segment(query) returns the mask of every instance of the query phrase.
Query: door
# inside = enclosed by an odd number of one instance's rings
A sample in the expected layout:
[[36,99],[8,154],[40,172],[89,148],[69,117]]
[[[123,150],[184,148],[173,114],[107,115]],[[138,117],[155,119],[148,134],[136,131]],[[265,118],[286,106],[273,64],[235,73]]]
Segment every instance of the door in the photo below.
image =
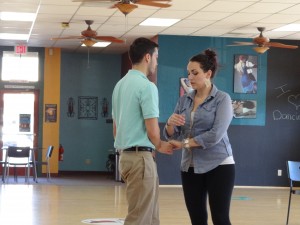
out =
[[[18,91],[12,91],[2,90],[0,93],[0,131],[1,140],[0,145],[1,149],[6,148],[9,146],[31,147],[37,147],[38,115],[38,91],[28,91],[24,92]],[[1,154],[3,161],[5,156],[5,151]]]

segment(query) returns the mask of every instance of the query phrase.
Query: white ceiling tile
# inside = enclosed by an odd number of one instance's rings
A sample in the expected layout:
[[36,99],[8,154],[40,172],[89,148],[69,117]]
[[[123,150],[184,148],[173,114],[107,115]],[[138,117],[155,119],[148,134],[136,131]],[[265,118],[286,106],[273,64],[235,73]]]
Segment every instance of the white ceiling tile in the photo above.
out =
[[19,12],[30,13],[34,13],[36,12],[38,8],[38,4],[34,4],[18,3],[3,3],[5,4],[1,4],[0,11],[3,12]]
[[246,13],[236,13],[223,19],[224,22],[231,23],[235,23],[236,21],[240,22],[244,22],[249,23],[255,22],[269,16],[271,14],[264,14]]
[[[171,7],[166,9],[167,10],[190,10],[197,11],[212,3],[214,0],[176,0],[172,0],[172,5]],[[188,1],[188,5],[187,2],[187,1]]]
[[213,3],[205,7],[202,11],[219,12],[236,12],[238,11],[246,8],[253,4],[253,2],[249,1],[228,1],[214,1]]
[[270,16],[263,19],[259,20],[259,22],[266,23],[292,23],[300,19],[300,13],[299,15],[291,14],[290,15],[284,14],[274,14]]
[[76,12],[78,8],[77,6],[73,6],[57,5],[41,5],[39,12],[39,13],[44,14],[72,14],[76,13]]
[[185,19],[191,20],[190,19],[196,20],[195,19],[202,21],[203,20],[213,20],[215,21],[223,19],[233,14],[230,12],[209,12],[199,11],[201,12],[197,12],[190,16]]
[[178,28],[175,28],[171,27],[161,32],[160,33],[160,34],[175,35],[190,35],[197,31],[200,28],[190,27],[184,27],[180,28],[180,32],[179,33]]
[[296,5],[294,5],[294,6],[281,11],[280,14],[287,14],[289,15],[294,14],[299,15],[300,13],[300,4]]
[[241,11],[241,12],[250,13],[277,13],[286,9],[292,6],[294,4],[280,3],[276,3],[273,2],[269,3],[257,3],[252,5]]
[[59,15],[49,14],[38,14],[37,18],[36,19],[35,24],[38,24],[40,22],[50,22],[55,23],[68,22],[70,18],[71,17],[63,14]]
[[109,16],[113,15],[117,10],[118,9],[110,9],[103,7],[80,7],[76,13],[76,15],[82,16],[103,16],[101,17]]
[[171,10],[167,11],[159,11],[155,13],[152,15],[151,16],[151,17],[156,18],[167,18],[182,19],[187,17],[193,14],[195,12],[191,11],[175,10]]
[[[72,2],[72,0],[41,0],[41,4],[45,4],[52,5],[50,4],[57,5],[79,5],[82,3],[78,2]],[[38,2],[40,1],[38,0],[34,0]]]
[[198,28],[207,26],[213,23],[215,23],[215,21],[203,20],[200,21],[196,20],[184,20],[180,21],[171,27],[177,28],[175,29],[178,29],[179,32],[180,30],[181,29],[185,27],[194,28]]
[[284,0],[286,1],[280,0],[261,0],[261,2],[265,2],[280,3],[290,3],[299,4],[300,2],[300,0]]
[[4,0],[0,0],[1,5],[1,9],[3,5],[10,4],[25,4],[23,3],[28,4],[39,4],[39,0],[12,0],[8,1]]
[[204,28],[203,28],[193,33],[192,35],[199,36],[197,35],[202,36],[220,36],[226,33],[227,33],[228,30],[227,29],[223,27],[209,26]]
[[145,32],[146,33],[152,33],[154,34],[162,31],[166,28],[165,27],[149,26],[135,26],[135,27],[131,29],[126,33],[133,33],[131,32],[140,33],[141,35]]

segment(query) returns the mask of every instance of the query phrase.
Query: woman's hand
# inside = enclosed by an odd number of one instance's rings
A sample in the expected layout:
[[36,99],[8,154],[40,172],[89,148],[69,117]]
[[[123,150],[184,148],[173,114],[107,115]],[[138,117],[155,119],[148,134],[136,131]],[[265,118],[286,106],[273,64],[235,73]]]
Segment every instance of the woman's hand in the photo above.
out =
[[181,114],[177,114],[173,113],[169,118],[167,122],[167,126],[183,126],[185,123],[185,115]]
[[174,148],[175,149],[181,149],[182,147],[182,142],[180,141],[174,140],[170,140],[169,142]]

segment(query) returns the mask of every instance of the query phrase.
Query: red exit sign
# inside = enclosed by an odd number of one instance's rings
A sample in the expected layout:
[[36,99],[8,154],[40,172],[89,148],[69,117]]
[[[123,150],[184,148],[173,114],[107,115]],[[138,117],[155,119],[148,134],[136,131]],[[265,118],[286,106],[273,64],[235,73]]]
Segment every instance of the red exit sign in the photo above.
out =
[[27,46],[25,45],[18,45],[16,46],[15,47],[15,54],[26,54],[27,52]]

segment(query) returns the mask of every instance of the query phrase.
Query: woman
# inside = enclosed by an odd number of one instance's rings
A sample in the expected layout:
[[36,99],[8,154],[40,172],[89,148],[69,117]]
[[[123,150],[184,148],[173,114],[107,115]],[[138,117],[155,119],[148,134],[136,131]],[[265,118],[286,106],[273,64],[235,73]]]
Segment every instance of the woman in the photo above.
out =
[[179,99],[174,112],[169,118],[164,129],[164,134],[171,144],[178,148],[182,148],[181,173],[182,183],[185,201],[190,217],[192,225],[207,225],[207,197],[209,197],[209,203],[212,219],[214,225],[231,225],[229,216],[231,196],[234,184],[235,172],[234,160],[231,147],[227,133],[227,131],[233,116],[233,111],[230,96],[226,93],[219,90],[212,82],[218,66],[215,52],[208,49],[204,53],[193,56],[190,60],[187,66],[188,78],[194,91],[187,93]]

